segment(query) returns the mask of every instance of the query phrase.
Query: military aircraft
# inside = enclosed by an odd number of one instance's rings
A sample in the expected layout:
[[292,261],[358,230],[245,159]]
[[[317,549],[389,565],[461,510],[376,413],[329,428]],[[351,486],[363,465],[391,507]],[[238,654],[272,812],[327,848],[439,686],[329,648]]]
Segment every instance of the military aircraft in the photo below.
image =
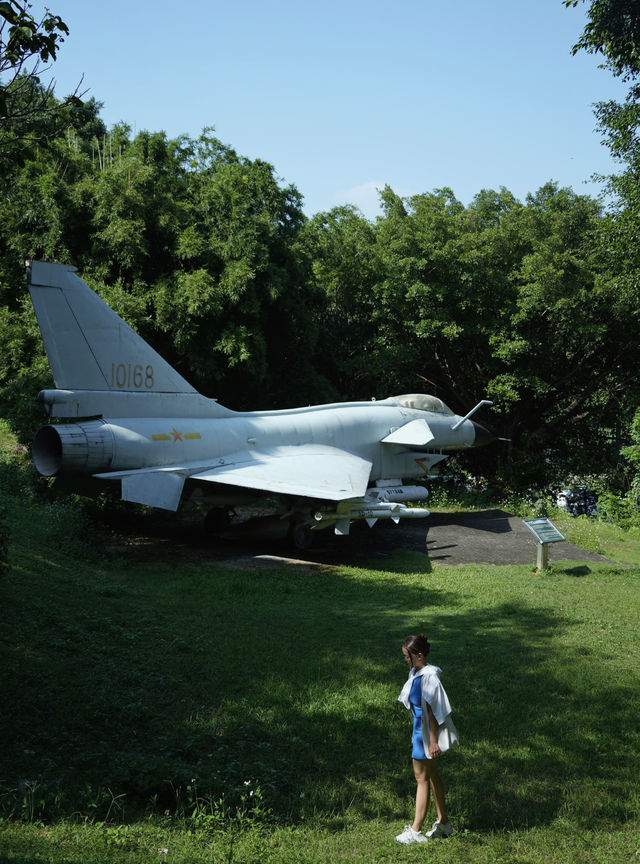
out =
[[175,512],[182,499],[201,499],[209,509],[209,524],[225,524],[235,508],[267,496],[276,500],[276,517],[297,546],[308,546],[312,532],[333,526],[335,533],[346,535],[353,520],[365,519],[370,526],[380,519],[424,518],[430,511],[405,503],[427,498],[425,486],[406,484],[409,479],[423,477],[450,452],[491,442],[495,436],[469,418],[488,400],[483,400],[464,416],[455,415],[438,397],[420,394],[402,395],[370,402],[348,402],[282,410],[237,412],[201,395],[83,282],[72,266],[36,261],[27,263],[28,285],[56,386],[37,395],[48,417],[73,418],[75,422],[43,426],[35,435],[31,454],[38,472],[46,477],[67,473],[120,482],[121,499]]

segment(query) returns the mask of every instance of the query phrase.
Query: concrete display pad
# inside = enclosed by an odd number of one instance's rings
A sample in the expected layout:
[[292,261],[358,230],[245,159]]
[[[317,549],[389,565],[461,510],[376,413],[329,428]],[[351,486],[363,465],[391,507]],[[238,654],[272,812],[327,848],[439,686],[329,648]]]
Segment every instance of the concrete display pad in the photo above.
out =
[[[276,566],[283,563],[336,566],[347,565],[378,568],[393,567],[392,559],[404,550],[424,555],[424,566],[417,561],[418,569],[429,570],[441,565],[480,564],[502,565],[527,564],[535,568],[537,543],[535,537],[520,518],[500,509],[488,509],[479,511],[453,512],[433,512],[426,519],[394,525],[390,522],[380,522],[370,529],[364,522],[353,523],[349,537],[338,537],[330,530],[318,532],[310,549],[297,551],[284,540],[271,541],[229,536],[225,538],[208,535],[204,532],[201,521],[186,521],[143,518],[128,526],[127,533],[133,541],[130,551],[137,549],[147,556],[177,554],[184,559],[215,561],[233,566]],[[609,561],[605,557],[587,551],[569,542],[557,542],[549,546],[549,563],[566,560],[580,561]]]
[[[453,564],[476,563],[499,564],[535,564],[537,544],[534,536],[520,518],[498,509],[453,513],[433,513],[429,519],[426,543],[428,555],[432,564]],[[607,561],[605,557],[585,550],[567,541],[549,544],[549,561],[574,560]]]

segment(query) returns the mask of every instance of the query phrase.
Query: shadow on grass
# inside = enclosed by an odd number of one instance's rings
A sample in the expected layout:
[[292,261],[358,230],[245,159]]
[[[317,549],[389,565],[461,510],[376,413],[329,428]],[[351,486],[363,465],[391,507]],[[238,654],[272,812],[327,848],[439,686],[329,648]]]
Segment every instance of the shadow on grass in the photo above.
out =
[[87,816],[129,819],[148,811],[183,815],[219,805],[250,810],[258,803],[283,821],[328,817],[337,828],[351,811],[367,818],[403,818],[413,791],[410,771],[408,714],[395,700],[406,675],[400,658],[400,641],[411,631],[435,632],[433,662],[442,666],[464,746],[442,759],[442,774],[450,791],[451,810],[467,829],[518,828],[547,824],[566,809],[567,791],[597,780],[606,793],[597,810],[586,802],[575,821],[619,822],[625,820],[625,788],[632,780],[629,754],[601,751],[614,726],[621,741],[635,722],[634,701],[623,687],[594,687],[589,649],[558,659],[582,671],[582,683],[549,671],[553,636],[575,621],[523,602],[496,602],[470,608],[462,590],[443,590],[435,574],[374,574],[328,568],[225,569],[212,564],[139,564],[124,570],[86,566],[24,551],[3,586],[1,735],[6,756],[0,781],[0,813],[29,819]]
[[581,565],[563,569],[564,572],[571,576],[578,577],[582,577],[587,576],[592,573],[592,569],[587,565]]

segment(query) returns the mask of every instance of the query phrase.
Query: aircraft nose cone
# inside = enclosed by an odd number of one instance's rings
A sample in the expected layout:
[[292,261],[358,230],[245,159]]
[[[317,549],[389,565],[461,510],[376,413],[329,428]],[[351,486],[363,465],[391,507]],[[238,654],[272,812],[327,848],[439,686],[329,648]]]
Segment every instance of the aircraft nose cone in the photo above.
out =
[[471,421],[475,432],[475,437],[474,446],[482,446],[490,443],[496,440],[496,436],[484,427],[476,422]]

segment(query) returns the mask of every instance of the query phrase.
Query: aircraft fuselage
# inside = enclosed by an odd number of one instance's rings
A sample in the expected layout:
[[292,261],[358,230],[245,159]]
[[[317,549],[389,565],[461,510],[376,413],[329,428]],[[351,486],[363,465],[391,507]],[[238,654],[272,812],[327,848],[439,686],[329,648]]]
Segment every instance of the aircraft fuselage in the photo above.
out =
[[[224,466],[229,455],[235,459],[243,451],[252,454],[270,451],[294,440],[309,445],[339,447],[372,462],[371,481],[386,477],[423,477],[436,451],[468,448],[476,443],[478,424],[466,419],[454,432],[451,428],[461,417],[383,404],[383,401],[333,404],[286,410],[258,412],[231,412],[223,418],[190,417],[108,418],[42,427],[34,440],[33,453],[36,466],[43,475],[50,476],[61,470],[95,474],[165,466]],[[413,420],[425,420],[434,435],[431,447],[409,449],[403,444],[382,444],[383,439]]]

